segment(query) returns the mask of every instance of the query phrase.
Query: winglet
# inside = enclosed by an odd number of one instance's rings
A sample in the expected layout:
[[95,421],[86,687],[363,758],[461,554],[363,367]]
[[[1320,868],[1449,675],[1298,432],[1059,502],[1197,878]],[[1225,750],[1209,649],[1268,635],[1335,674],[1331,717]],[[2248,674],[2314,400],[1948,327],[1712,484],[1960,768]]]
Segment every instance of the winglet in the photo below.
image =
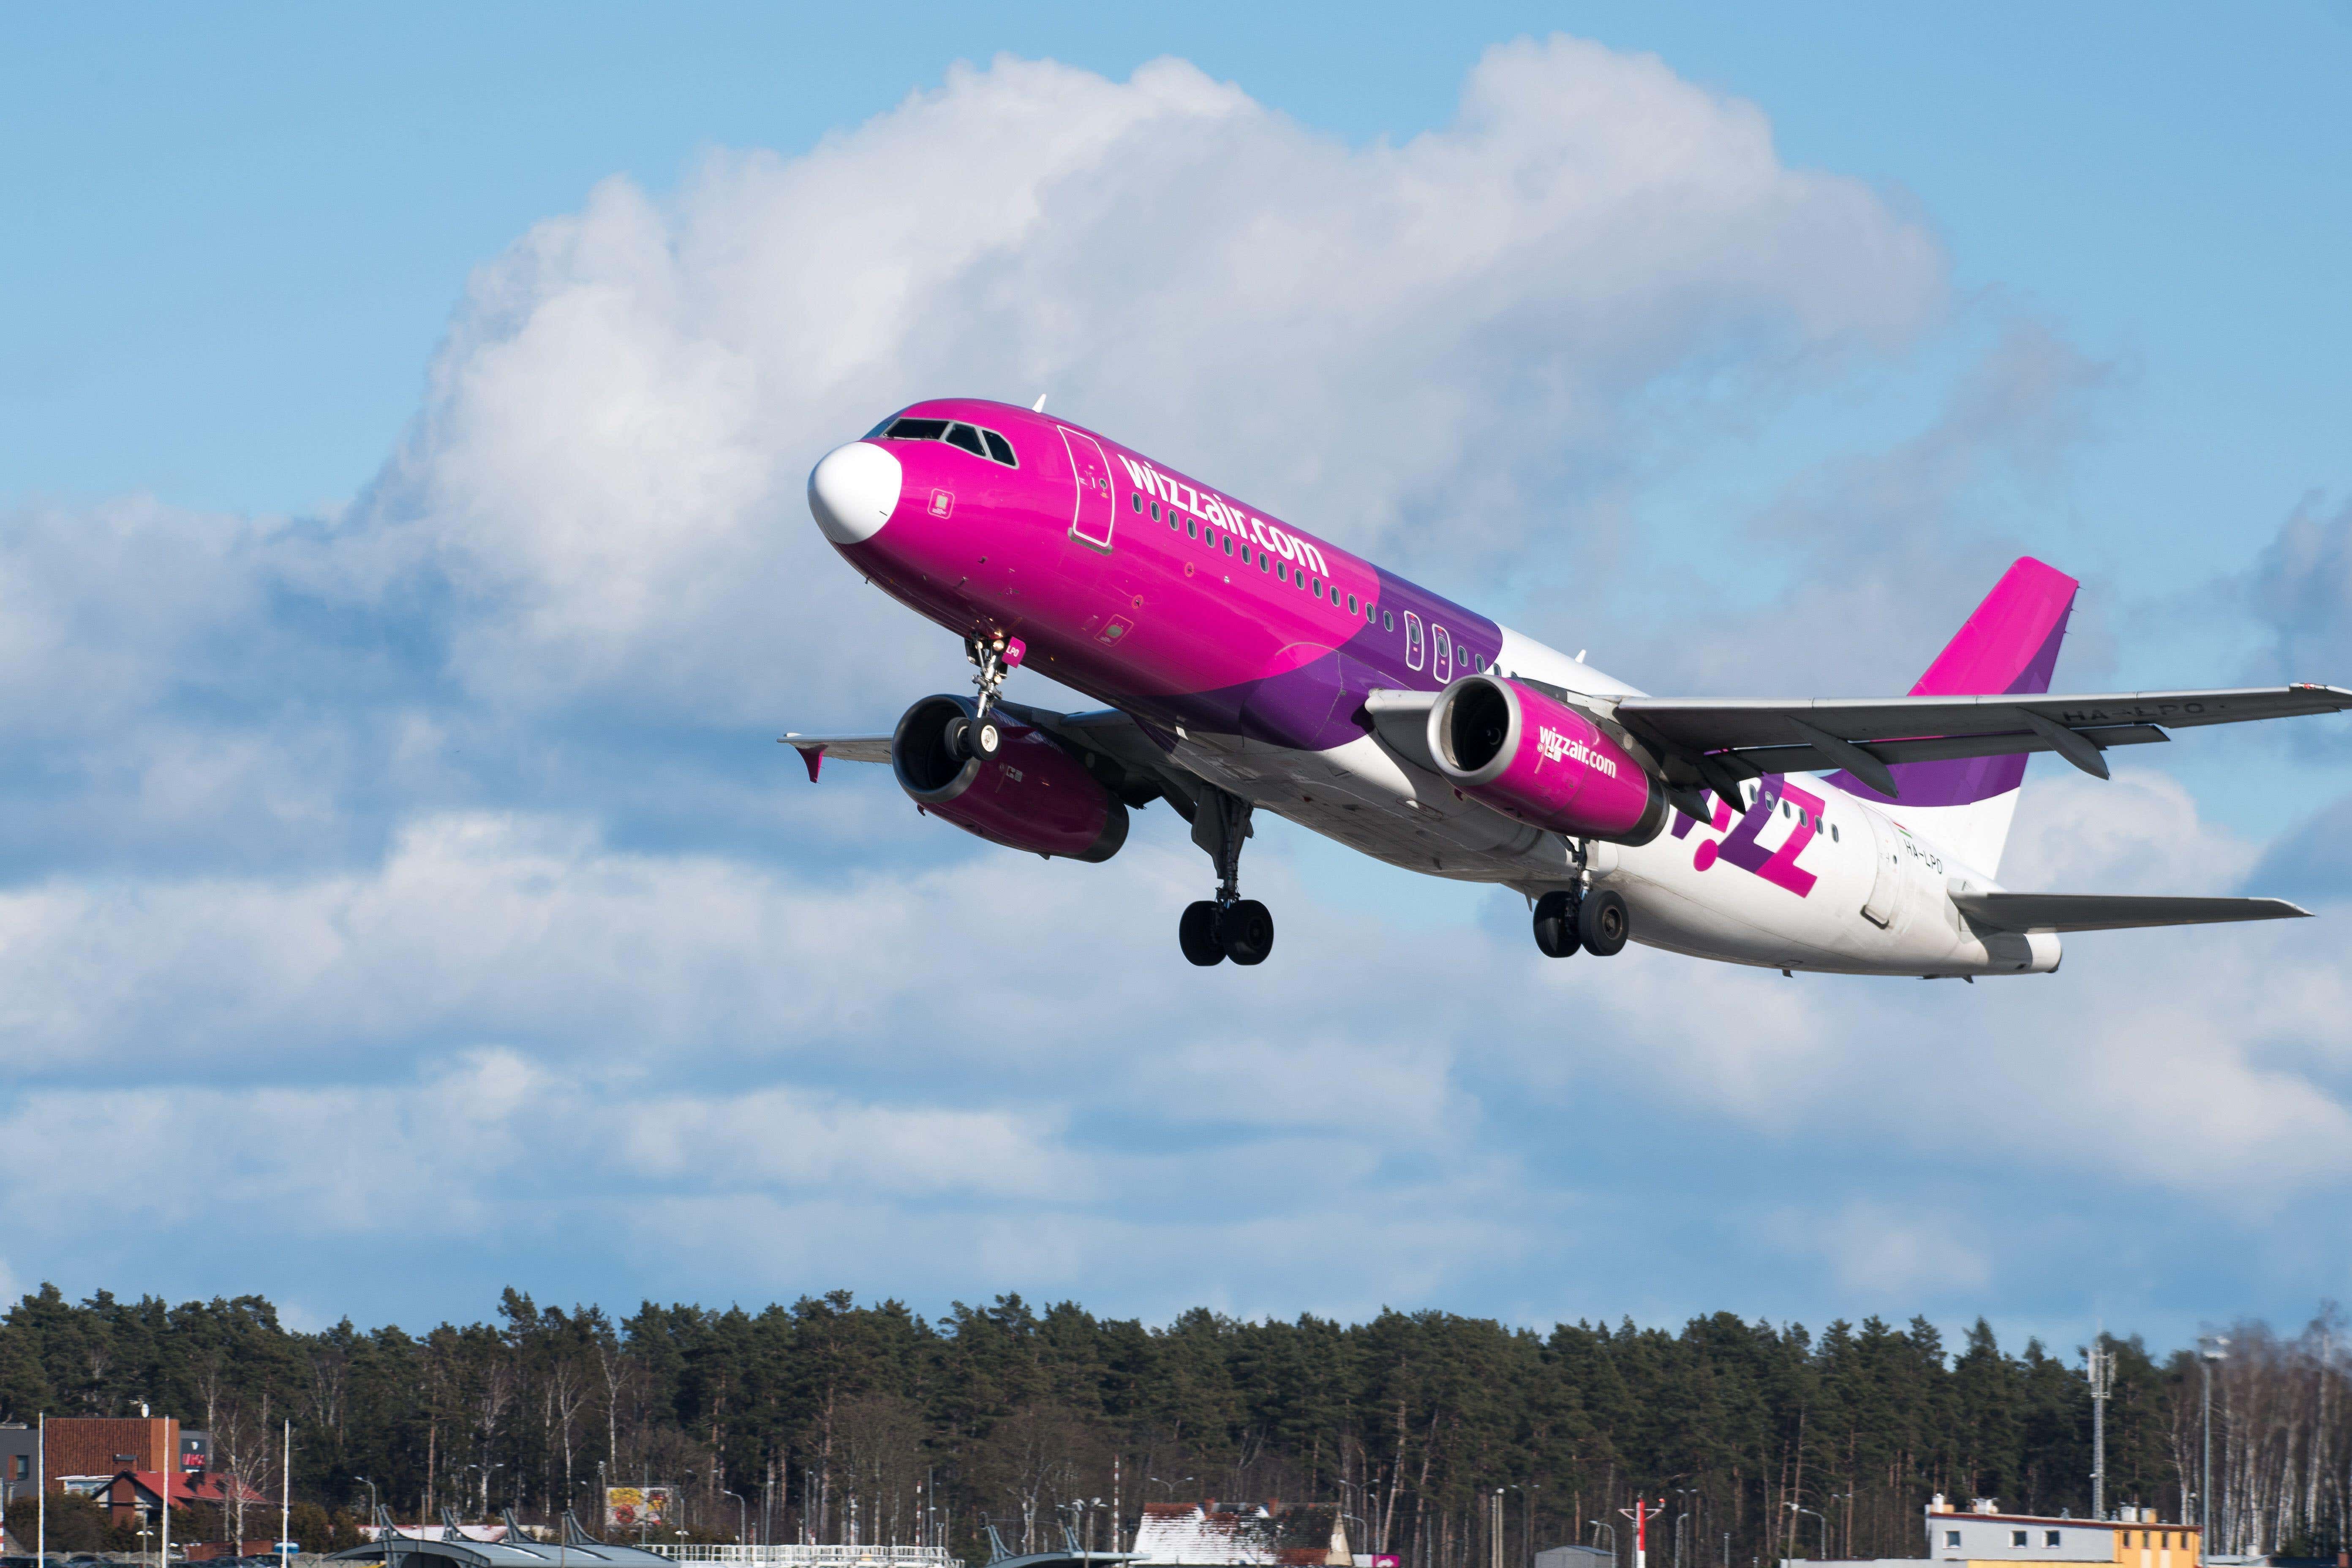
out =
[[805,765],[810,782],[814,784],[817,782],[824,755],[823,744],[800,744],[796,734],[789,733],[780,739],[780,743],[793,744],[800,753]]
[[1042,413],[1045,409],[1046,404],[1047,395],[1041,394],[1033,405],[1033,412]]

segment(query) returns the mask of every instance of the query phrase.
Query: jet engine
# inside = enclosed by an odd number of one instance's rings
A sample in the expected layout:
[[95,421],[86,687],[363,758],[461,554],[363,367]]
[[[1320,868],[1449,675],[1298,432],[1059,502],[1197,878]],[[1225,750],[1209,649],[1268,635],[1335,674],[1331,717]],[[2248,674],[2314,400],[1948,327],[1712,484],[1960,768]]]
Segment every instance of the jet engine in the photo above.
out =
[[975,710],[971,699],[940,694],[920,700],[904,713],[893,735],[890,752],[894,773],[905,792],[925,810],[986,839],[1015,849],[1093,862],[1108,860],[1122,847],[1129,827],[1127,808],[1077,762],[1036,730],[995,718],[1003,732],[1003,746],[992,759],[967,755],[958,738]]
[[1428,747],[1441,772],[1464,795],[1547,831],[1630,845],[1646,844],[1659,834],[1668,816],[1668,805],[1662,783],[1582,712],[1519,681],[1477,673],[1456,679],[1441,693],[1428,713]]

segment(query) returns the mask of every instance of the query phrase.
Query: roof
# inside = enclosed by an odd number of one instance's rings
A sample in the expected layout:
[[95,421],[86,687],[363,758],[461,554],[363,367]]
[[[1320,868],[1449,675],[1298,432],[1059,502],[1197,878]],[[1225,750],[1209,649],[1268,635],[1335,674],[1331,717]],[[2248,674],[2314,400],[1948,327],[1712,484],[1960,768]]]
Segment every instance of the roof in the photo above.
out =
[[1132,1546],[1137,1560],[1150,1563],[1267,1565],[1271,1568],[1305,1568],[1349,1562],[1349,1547],[1337,1509],[1330,1506],[1297,1507],[1223,1504],[1213,1500],[1203,1504],[1146,1504]]
[[1926,1515],[1930,1520],[1978,1521],[1993,1523],[2012,1522],[2023,1524],[2115,1530],[2130,1529],[2199,1530],[2199,1525],[2180,1521],[2150,1520],[2123,1521],[2083,1517],[2042,1516],[2009,1513],[1988,1513],[1967,1510],[1931,1510]]
[[392,1524],[387,1514],[378,1521],[391,1531],[383,1540],[332,1554],[329,1561],[386,1561],[386,1568],[592,1568],[597,1564],[612,1564],[623,1568],[676,1568],[670,1558],[637,1547],[605,1543],[587,1534],[567,1511],[558,1542],[543,1542],[530,1538],[507,1515],[505,1539],[494,1542],[466,1538],[446,1517],[441,1539],[416,1539]]
[[[230,1478],[204,1471],[173,1473],[171,1477],[171,1502],[176,1507],[196,1502],[215,1502],[239,1497],[247,1503],[266,1503],[273,1500],[248,1486],[237,1483],[234,1491],[230,1489]],[[128,1477],[149,1500],[159,1495],[164,1477],[163,1472],[125,1469],[116,1472],[107,1484],[110,1487]]]

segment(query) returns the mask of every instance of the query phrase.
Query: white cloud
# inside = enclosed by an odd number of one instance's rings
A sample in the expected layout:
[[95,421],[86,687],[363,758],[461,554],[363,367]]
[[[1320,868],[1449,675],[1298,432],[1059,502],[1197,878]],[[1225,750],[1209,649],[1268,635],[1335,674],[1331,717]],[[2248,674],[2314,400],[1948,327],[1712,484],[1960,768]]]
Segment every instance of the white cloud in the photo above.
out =
[[1507,547],[1519,536],[1528,483],[1584,491],[1619,466],[1629,397],[1699,363],[1767,385],[1860,347],[1896,345],[1935,317],[1945,264],[1931,238],[1855,181],[1783,166],[1759,112],[1684,83],[1656,61],[1557,38],[1494,49],[1471,76],[1457,124],[1403,143],[1349,148],[1297,125],[1178,60],[1155,62],[1122,84],[1057,65],[1000,58],[799,157],[719,154],[668,203],[610,180],[578,216],[549,221],[478,276],[414,432],[358,517],[398,554],[444,570],[469,605],[453,655],[466,682],[502,701],[541,702],[589,693],[734,721],[773,714],[801,682],[821,672],[841,695],[889,701],[917,678],[902,618],[853,586],[804,517],[803,478],[816,455],[910,397],[955,390],[1023,399],[1050,389],[1060,410],[1112,429],[1359,545],[1412,546],[1408,523],[1443,513],[1449,554]]
[[1829,1262],[1840,1288],[1853,1297],[1914,1307],[1922,1300],[1959,1292],[1979,1292],[1992,1281],[1993,1268],[1978,1223],[1947,1212],[1855,1199],[1827,1214],[1784,1208],[1769,1218],[1767,1230],[1778,1244],[1818,1255]]
[[2032,764],[2004,863],[2004,884],[2020,889],[2119,894],[2221,894],[2232,891],[2257,862],[2261,847],[2200,816],[2196,803],[2183,785],[2169,775],[2110,761],[2115,773],[2109,781],[2093,780],[2046,756]]

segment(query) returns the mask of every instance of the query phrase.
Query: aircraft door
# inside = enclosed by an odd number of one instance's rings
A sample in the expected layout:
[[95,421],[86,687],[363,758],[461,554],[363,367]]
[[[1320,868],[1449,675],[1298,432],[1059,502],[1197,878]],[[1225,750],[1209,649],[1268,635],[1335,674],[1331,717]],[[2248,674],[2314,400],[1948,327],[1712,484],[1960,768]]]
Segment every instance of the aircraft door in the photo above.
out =
[[1864,917],[1882,929],[1891,928],[1902,898],[1899,837],[1892,823],[1879,813],[1864,808],[1861,814],[1870,824],[1874,866],[1871,890],[1860,910]]
[[1076,500],[1071,536],[1102,552],[1110,550],[1117,509],[1109,463],[1099,444],[1089,435],[1059,426],[1070,459],[1075,480]]

